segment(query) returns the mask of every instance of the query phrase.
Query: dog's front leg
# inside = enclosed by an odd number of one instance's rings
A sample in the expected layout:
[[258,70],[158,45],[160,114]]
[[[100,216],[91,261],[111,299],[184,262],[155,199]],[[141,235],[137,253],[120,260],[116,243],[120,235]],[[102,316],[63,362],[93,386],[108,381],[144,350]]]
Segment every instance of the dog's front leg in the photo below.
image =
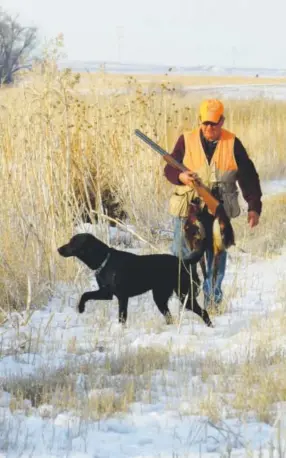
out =
[[119,302],[119,323],[124,324],[126,323],[127,319],[127,318],[128,298],[124,298],[120,297],[122,298],[118,298]]
[[82,294],[81,298],[78,305],[78,309],[79,313],[83,313],[85,309],[85,303],[90,300],[111,300],[113,296],[113,295],[109,288],[105,287],[106,288],[100,288],[99,290],[86,292]]

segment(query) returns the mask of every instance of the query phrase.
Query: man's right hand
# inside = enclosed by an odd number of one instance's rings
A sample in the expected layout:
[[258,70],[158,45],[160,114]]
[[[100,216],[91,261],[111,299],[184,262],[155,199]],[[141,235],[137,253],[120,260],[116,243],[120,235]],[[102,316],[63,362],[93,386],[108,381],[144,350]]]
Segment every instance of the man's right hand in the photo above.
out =
[[181,172],[178,177],[180,182],[185,185],[189,186],[193,186],[194,182],[195,181],[199,183],[200,181],[200,180],[197,174],[189,171],[184,171],[186,172]]

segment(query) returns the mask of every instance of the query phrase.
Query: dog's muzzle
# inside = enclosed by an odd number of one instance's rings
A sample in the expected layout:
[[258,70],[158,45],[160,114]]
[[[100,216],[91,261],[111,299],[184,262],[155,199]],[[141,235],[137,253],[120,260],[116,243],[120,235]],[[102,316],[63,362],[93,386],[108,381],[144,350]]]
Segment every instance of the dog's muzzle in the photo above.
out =
[[58,252],[61,256],[65,257],[69,257],[73,255],[71,248],[70,249],[69,245],[64,245],[58,248]]

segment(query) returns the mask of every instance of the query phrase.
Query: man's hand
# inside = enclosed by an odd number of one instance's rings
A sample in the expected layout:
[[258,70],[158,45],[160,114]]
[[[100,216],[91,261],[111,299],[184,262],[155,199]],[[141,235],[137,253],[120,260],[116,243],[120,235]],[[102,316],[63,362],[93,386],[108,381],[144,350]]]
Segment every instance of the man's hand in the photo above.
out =
[[249,211],[248,214],[248,221],[250,228],[252,228],[258,225],[259,221],[259,214],[257,212],[253,211]]
[[185,171],[187,172],[181,172],[179,175],[179,181],[185,185],[192,186],[195,180],[199,185],[200,181],[200,180],[197,174],[189,171]]

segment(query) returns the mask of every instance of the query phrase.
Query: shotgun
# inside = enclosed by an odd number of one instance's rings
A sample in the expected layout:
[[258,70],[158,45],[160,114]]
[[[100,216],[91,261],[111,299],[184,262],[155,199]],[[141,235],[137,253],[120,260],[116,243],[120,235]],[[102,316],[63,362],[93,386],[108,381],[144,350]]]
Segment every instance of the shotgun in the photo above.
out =
[[[229,219],[221,202],[215,198],[208,187],[206,186],[194,175],[194,179],[193,186],[200,198],[204,201],[212,215],[219,220],[219,224],[221,229],[223,241],[225,248],[235,244],[234,239],[234,233]],[[158,152],[169,165],[183,172],[187,171],[193,173],[192,171],[182,164],[180,163],[167,152],[146,135],[138,129],[136,129],[134,134],[151,147],[154,151]]]

